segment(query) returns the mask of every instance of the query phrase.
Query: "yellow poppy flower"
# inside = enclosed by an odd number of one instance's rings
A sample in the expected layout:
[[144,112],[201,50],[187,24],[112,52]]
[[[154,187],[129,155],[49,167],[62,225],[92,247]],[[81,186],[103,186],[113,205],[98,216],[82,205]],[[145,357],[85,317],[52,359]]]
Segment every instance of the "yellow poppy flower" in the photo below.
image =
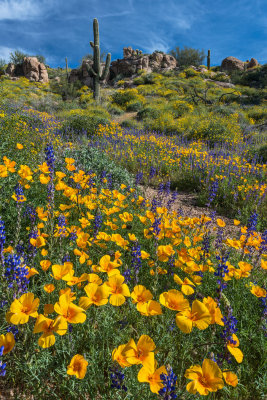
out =
[[15,341],[13,333],[9,332],[5,335],[4,334],[0,335],[0,349],[3,345],[4,348],[3,353],[4,355],[10,352],[13,348],[15,344]]
[[220,309],[218,306],[217,302],[214,300],[209,296],[204,298],[203,299],[203,303],[208,309],[211,316],[211,324],[215,324],[215,323],[219,325],[224,326],[224,324],[222,320],[223,317]]
[[93,304],[97,305],[95,306],[100,306],[104,305],[108,303],[108,299],[110,292],[108,287],[104,285],[100,286],[96,283],[90,283],[84,287],[84,289],[87,295],[87,297],[81,297],[79,301],[79,306],[86,310]]
[[152,300],[150,300],[144,303],[139,302],[136,307],[137,309],[142,315],[147,316],[161,315],[162,314],[162,310],[160,304],[156,301]]
[[119,274],[116,274],[109,277],[109,281],[105,282],[103,286],[107,286],[109,290],[111,295],[109,301],[113,306],[119,306],[125,303],[125,299],[126,301],[125,297],[131,297],[130,292],[128,286],[124,283],[125,277]]
[[44,289],[47,293],[51,293],[55,290],[55,286],[52,284],[46,284],[45,286],[44,284]]
[[131,295],[131,296],[133,303],[144,303],[153,298],[153,294],[142,285],[136,285]]
[[154,351],[156,347],[154,341],[147,335],[142,335],[139,339],[137,345],[132,338],[125,347],[122,354],[125,355],[127,361],[132,365],[137,364],[141,364],[148,369],[153,369],[154,365],[154,355],[153,351]]
[[70,363],[67,368],[67,374],[70,375],[75,375],[77,379],[82,379],[84,378],[87,371],[88,362],[86,361],[82,355],[76,354],[72,359]]
[[238,363],[242,363],[243,359],[243,355],[242,351],[238,348],[239,344],[239,340],[237,336],[234,333],[232,336],[232,340],[236,343],[234,344],[228,341],[227,348],[230,353],[231,353]]
[[69,323],[84,323],[86,319],[86,314],[84,313],[84,309],[78,306],[71,302],[70,297],[68,294],[64,294],[60,296],[59,300],[60,301],[55,304],[54,308],[56,313],[63,316]]
[[253,294],[257,297],[266,297],[266,290],[262,288],[257,285],[253,285],[250,291]]
[[172,310],[178,311],[182,311],[190,308],[188,300],[184,298],[183,294],[177,290],[176,289],[172,289],[167,292],[164,292],[160,295],[159,300],[161,304],[168,308]]
[[44,332],[38,340],[39,347],[46,348],[53,346],[55,343],[55,337],[54,333],[56,333],[60,335],[62,335],[66,334],[68,326],[67,322],[63,317],[59,316],[54,320],[48,318],[41,314],[40,314],[37,319],[35,324],[33,333],[39,333]]
[[211,392],[215,392],[219,389],[222,389],[224,385],[222,372],[216,363],[208,359],[204,359],[202,366],[198,365],[193,366],[186,370],[185,375],[186,378],[191,380],[186,387],[187,391],[192,394],[196,394],[197,392],[201,395],[207,395]]
[[223,372],[223,376],[226,383],[226,384],[230,385],[234,387],[236,387],[238,383],[238,380],[237,375],[230,371],[226,371],[228,372]]
[[204,304],[197,300],[192,303],[192,310],[188,309],[181,312],[176,315],[176,323],[182,332],[186,333],[190,333],[195,325],[198,329],[203,330],[209,326],[211,322],[211,316],[208,309]]
[[70,274],[74,275],[73,264],[70,262],[66,262],[62,265],[56,265],[58,264],[52,265],[52,269],[53,275],[51,275],[54,279],[59,280],[61,280],[65,275]]
[[16,148],[20,150],[21,148],[22,150],[24,146],[22,144],[18,143],[16,144]]
[[151,392],[157,394],[161,388],[165,387],[164,386],[160,377],[161,374],[167,374],[167,372],[165,366],[161,366],[160,368],[156,369],[156,360],[153,368],[149,368],[143,367],[139,370],[138,375],[138,381],[141,382],[147,382],[149,383]]
[[169,259],[175,252],[173,249],[174,248],[170,245],[165,245],[167,246],[158,246],[157,253],[158,258],[160,261],[167,262]]
[[224,221],[222,219],[218,218],[217,221],[217,225],[220,227],[225,227],[226,225]]
[[186,277],[183,281],[177,274],[174,274],[173,279],[174,277],[174,281],[178,284],[181,285],[181,291],[186,295],[190,295],[194,293],[194,290],[192,286],[195,286],[195,284],[187,278]]
[[112,359],[113,361],[117,361],[122,368],[127,367],[132,365],[127,361],[126,357],[123,353],[124,350],[127,345],[128,344],[124,344],[119,346],[117,347],[119,348],[115,348],[112,352]]
[[42,260],[41,262],[40,260],[40,264],[43,271],[47,271],[48,269],[51,265],[52,264],[50,260]]
[[15,325],[22,324],[24,324],[28,322],[30,316],[34,318],[38,317],[38,312],[37,312],[39,304],[39,300],[38,298],[34,299],[34,294],[32,293],[24,293],[19,299],[15,299],[12,303],[10,307],[10,311],[6,314],[6,317],[7,321]]

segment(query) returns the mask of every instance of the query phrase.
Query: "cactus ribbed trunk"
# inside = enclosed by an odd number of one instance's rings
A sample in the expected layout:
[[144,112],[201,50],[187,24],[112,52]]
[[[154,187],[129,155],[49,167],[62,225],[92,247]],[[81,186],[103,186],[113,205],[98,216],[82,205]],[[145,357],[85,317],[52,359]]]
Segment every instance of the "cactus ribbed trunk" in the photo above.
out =
[[68,67],[68,61],[66,56],[65,60],[66,66],[66,72],[67,82],[69,78]]
[[93,78],[93,84],[94,98],[98,103],[100,99],[100,82],[104,80],[107,77],[109,70],[111,58],[111,54],[109,52],[106,58],[105,68],[104,69],[102,73],[101,72],[100,52],[99,41],[99,29],[98,20],[95,18],[93,22],[94,42],[90,41],[90,44],[93,49],[93,67],[87,65],[87,69],[89,73]]
[[210,50],[208,50],[207,61],[207,69],[210,70]]

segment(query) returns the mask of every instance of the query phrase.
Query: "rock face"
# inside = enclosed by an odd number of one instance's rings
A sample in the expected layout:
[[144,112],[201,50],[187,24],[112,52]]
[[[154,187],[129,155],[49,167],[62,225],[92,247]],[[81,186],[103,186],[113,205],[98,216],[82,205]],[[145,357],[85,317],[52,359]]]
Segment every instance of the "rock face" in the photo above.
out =
[[20,65],[16,65],[9,63],[7,68],[5,73],[11,77],[25,76],[28,80],[33,81],[45,83],[49,82],[49,80],[47,70],[44,64],[39,62],[37,58],[35,57],[25,57],[22,64]]
[[[147,72],[169,70],[177,67],[176,59],[172,56],[159,52],[155,52],[150,55],[143,55],[140,50],[134,50],[130,47],[125,47],[123,50],[124,59],[118,59],[112,62],[110,67],[110,71],[105,81],[103,81],[104,85],[108,80],[111,80],[119,75],[126,77],[130,77],[136,74],[138,71],[143,70]],[[94,61],[88,60],[84,60],[80,68],[71,70],[69,78],[70,83],[80,80],[85,85],[92,88],[93,86],[93,77],[88,72],[86,64],[92,65]],[[105,63],[101,63],[102,71],[105,66]]]
[[130,47],[128,47],[123,49],[124,58],[115,60],[111,63],[110,72],[110,79],[114,78],[120,74],[126,77],[129,77],[137,73],[138,71],[143,70],[149,72],[173,69],[177,67],[177,61],[173,56],[165,54],[164,53],[155,51],[155,52],[149,55],[143,55],[141,51],[137,50],[134,50]]
[[[93,61],[89,60],[83,60],[81,67],[77,69],[72,69],[69,76],[69,82],[72,83],[77,82],[75,81],[79,80],[85,85],[91,88],[93,88],[93,76],[90,75],[87,69],[87,65],[93,66]],[[102,72],[105,66],[105,63],[101,63],[102,70]],[[105,84],[108,79],[109,75],[108,75],[106,80],[103,81]]]
[[224,70],[229,72],[234,71],[243,71],[245,68],[245,63],[242,61],[234,57],[231,57],[231,56],[224,59],[221,64],[221,70]]
[[246,66],[247,70],[249,68],[253,68],[259,65],[258,61],[254,58],[251,58],[251,59]]

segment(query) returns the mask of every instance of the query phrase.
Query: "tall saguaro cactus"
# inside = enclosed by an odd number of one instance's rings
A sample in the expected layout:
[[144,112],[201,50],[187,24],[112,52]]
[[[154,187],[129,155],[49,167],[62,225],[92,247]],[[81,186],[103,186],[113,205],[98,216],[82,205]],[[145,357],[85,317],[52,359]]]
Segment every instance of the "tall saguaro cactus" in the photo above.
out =
[[68,61],[66,56],[65,60],[66,66],[66,73],[67,83],[69,78],[68,67]]
[[93,78],[93,83],[94,99],[98,102],[99,102],[100,96],[100,82],[104,80],[107,77],[109,70],[111,58],[111,53],[107,54],[105,66],[102,72],[101,71],[100,55],[99,36],[99,28],[98,21],[96,18],[93,20],[94,42],[90,41],[90,44],[93,49],[93,65],[92,67],[88,65],[87,64],[87,69],[89,73]]
[[207,69],[210,70],[210,50],[208,50],[207,61]]

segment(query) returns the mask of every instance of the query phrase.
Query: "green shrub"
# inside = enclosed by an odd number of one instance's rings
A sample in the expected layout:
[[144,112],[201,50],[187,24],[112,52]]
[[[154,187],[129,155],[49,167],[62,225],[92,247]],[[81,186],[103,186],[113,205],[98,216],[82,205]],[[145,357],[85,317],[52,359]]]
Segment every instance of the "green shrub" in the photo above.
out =
[[112,99],[114,103],[120,106],[124,106],[131,101],[134,100],[138,99],[139,96],[137,90],[135,89],[128,89],[124,90],[119,90],[115,92],[112,96]]
[[137,113],[137,117],[139,120],[150,119],[158,118],[161,114],[163,112],[164,112],[161,108],[153,106],[147,105],[141,110]]
[[143,107],[143,102],[139,100],[131,100],[130,102],[126,103],[126,110],[129,111],[134,111],[136,112],[140,111]]
[[141,129],[140,123],[134,119],[126,119],[128,120],[124,120],[120,125],[124,128],[128,128]]
[[108,112],[113,115],[121,115],[124,113],[124,109],[123,111],[122,108],[115,104],[109,104],[107,107]]
[[257,122],[263,121],[267,119],[267,109],[263,107],[252,107],[254,108],[250,108],[247,113],[248,117],[251,118]]
[[74,132],[78,134],[86,132],[87,135],[93,135],[100,124],[105,125],[109,122],[109,117],[108,119],[106,114],[102,115],[98,113],[93,114],[86,114],[76,113],[78,114],[73,114],[68,117],[64,122],[62,127],[63,133],[67,134],[70,132]]
[[181,49],[177,46],[175,50],[171,50],[170,54],[174,57],[175,57],[178,63],[178,67],[185,68],[191,65],[198,66],[202,64],[206,56],[204,50],[200,50],[184,46],[184,49]]
[[66,157],[73,157],[76,161],[79,166],[86,171],[92,171],[96,174],[98,179],[102,178],[105,171],[106,176],[111,175],[111,180],[113,188],[119,188],[120,184],[133,185],[133,178],[129,172],[124,168],[118,165],[113,161],[104,153],[100,150],[95,148],[91,145],[89,146],[80,148],[79,150],[72,150]]

